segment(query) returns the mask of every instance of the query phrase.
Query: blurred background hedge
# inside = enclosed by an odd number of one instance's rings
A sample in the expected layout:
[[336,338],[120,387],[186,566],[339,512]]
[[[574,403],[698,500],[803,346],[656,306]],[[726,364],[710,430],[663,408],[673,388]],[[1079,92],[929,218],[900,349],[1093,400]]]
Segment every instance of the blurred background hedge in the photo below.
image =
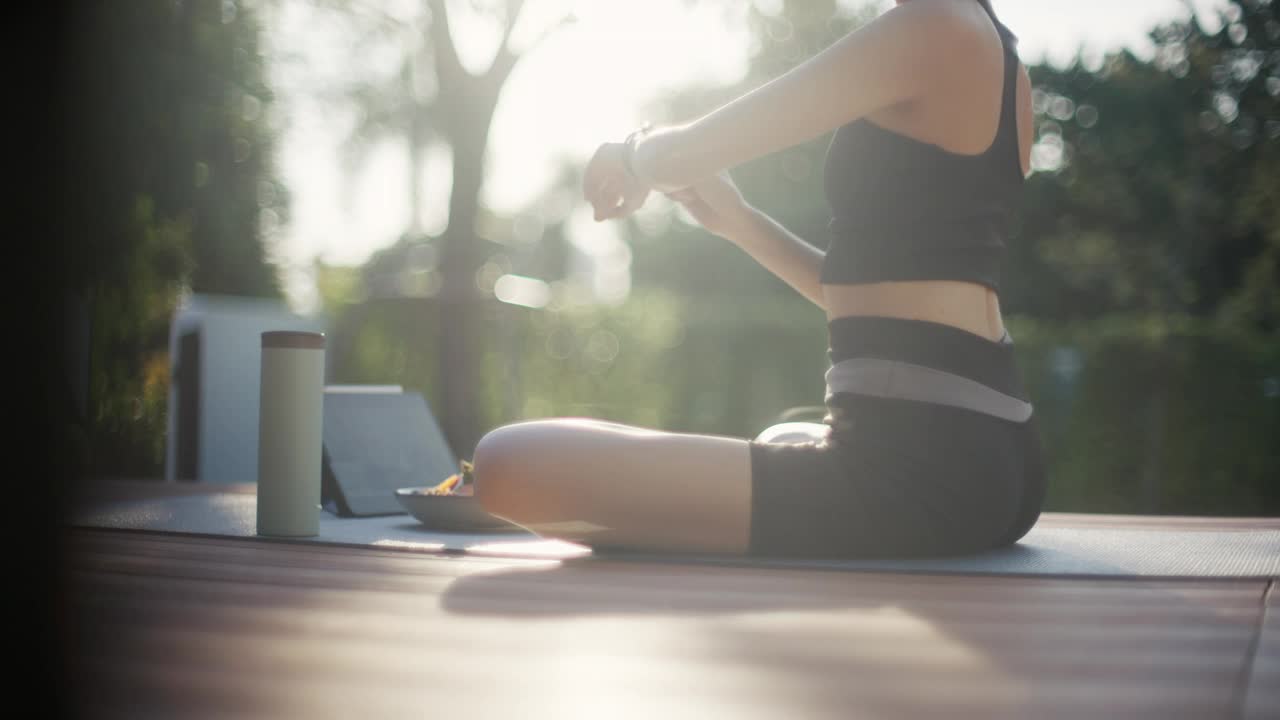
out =
[[[1190,318],[1115,317],[1074,324],[1048,323],[1017,315],[1007,320],[1041,427],[1052,476],[1046,507],[1057,511],[1227,515],[1280,513],[1280,345],[1269,335],[1221,329]],[[821,407],[827,361],[825,319],[808,301],[689,303],[667,290],[636,291],[621,307],[585,306],[548,312],[495,303],[485,309],[491,350],[476,360],[483,367],[479,414],[488,427],[527,418],[583,416],[675,431],[753,437],[791,408]],[[429,358],[431,345],[447,341],[413,302],[371,302],[364,307],[357,335],[330,357],[335,380],[354,383],[401,383],[423,393],[434,408],[439,404],[431,366],[414,364],[412,358]],[[340,336],[352,331],[339,322],[333,329]],[[796,418],[819,421],[819,411]]]

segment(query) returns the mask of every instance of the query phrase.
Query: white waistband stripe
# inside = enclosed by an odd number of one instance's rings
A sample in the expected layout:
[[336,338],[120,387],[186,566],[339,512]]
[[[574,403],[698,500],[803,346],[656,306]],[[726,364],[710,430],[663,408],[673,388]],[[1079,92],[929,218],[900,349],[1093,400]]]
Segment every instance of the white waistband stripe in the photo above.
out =
[[835,393],[843,392],[940,404],[962,408],[1016,422],[1024,422],[1032,416],[1032,404],[965,377],[927,367],[899,361],[871,358],[853,358],[836,363],[826,372],[827,400]]

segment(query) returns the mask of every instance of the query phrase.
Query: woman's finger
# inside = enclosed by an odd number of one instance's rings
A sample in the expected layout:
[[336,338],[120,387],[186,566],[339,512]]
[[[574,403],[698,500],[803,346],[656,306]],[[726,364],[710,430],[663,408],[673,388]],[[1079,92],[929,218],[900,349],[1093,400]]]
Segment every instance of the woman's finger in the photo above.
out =
[[583,182],[584,198],[592,204],[602,204],[614,185],[609,172],[598,168],[587,174]]
[[593,205],[594,213],[594,220],[599,221],[610,219],[616,206],[616,202],[611,202],[602,198],[601,201]]
[[610,208],[617,204],[617,194],[610,181],[606,180],[599,183],[596,187],[590,201],[595,211],[594,216],[596,221],[607,219]]
[[591,190],[590,197],[591,201],[596,204],[605,204],[610,196],[616,195],[616,190],[611,179],[607,177],[602,177],[595,182]]
[[637,210],[642,206],[645,199],[645,195],[640,193],[634,193],[629,196],[624,197],[622,204],[618,207],[617,214],[618,217],[624,217],[628,216]]

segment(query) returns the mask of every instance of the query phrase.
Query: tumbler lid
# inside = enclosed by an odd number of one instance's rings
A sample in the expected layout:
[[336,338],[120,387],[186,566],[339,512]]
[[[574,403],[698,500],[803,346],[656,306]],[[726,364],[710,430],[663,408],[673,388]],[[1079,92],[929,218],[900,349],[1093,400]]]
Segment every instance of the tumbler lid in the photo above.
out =
[[323,333],[302,331],[266,331],[261,334],[262,348],[290,348],[313,349],[325,349],[325,337]]

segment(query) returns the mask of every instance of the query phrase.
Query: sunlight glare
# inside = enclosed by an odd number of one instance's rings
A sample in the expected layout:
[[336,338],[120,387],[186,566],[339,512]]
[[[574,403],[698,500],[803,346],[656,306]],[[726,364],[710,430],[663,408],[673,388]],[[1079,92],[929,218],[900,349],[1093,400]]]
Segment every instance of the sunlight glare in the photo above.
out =
[[1096,66],[1100,53],[1126,46],[1138,57],[1149,61],[1155,52],[1147,31],[1174,18],[1188,18],[1188,1],[1202,25],[1212,30],[1220,26],[1215,11],[1227,7],[1224,0],[1127,0],[1121,3],[1110,0],[1085,0],[1057,1],[993,0],[993,7],[1003,23],[1009,26],[1020,38],[1019,53],[1025,63],[1047,62],[1058,67],[1068,66],[1079,52],[1083,52],[1087,62]]
[[560,29],[520,62],[500,100],[490,137],[491,152],[484,194],[484,204],[501,212],[517,212],[549,187],[566,158],[580,166],[601,142],[618,141],[647,118],[642,116],[643,108],[668,92],[698,84],[720,85],[739,81],[747,69],[745,16],[738,22],[726,22],[724,6],[710,3],[687,9],[677,0],[653,0],[642,4],[610,0],[580,1],[574,9],[577,21]]
[[532,308],[541,308],[546,306],[550,299],[551,294],[549,284],[542,280],[511,274],[504,274],[498,278],[494,284],[493,293],[498,300],[507,303]]

